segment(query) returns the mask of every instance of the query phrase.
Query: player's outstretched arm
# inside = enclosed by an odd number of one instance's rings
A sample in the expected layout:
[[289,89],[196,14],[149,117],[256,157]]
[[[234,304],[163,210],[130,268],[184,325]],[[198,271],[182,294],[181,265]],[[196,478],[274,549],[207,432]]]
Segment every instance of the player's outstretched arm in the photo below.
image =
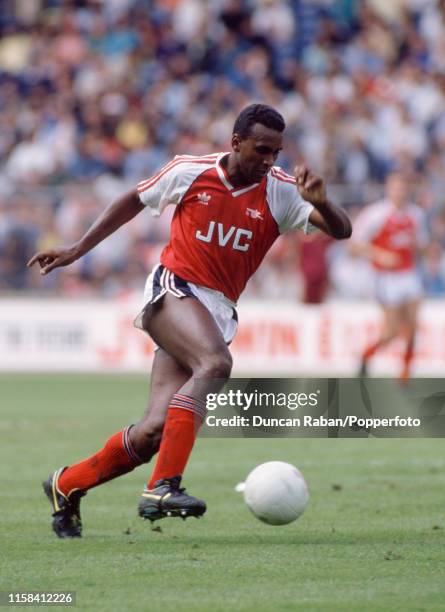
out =
[[363,257],[389,270],[395,268],[402,262],[399,254],[369,243],[370,242],[352,241],[349,246],[350,255]]
[[29,268],[38,262],[41,268],[40,272],[43,276],[57,267],[66,266],[74,262],[93,248],[120,227],[129,221],[145,208],[141,202],[136,190],[132,190],[115,201],[106,208],[78,242],[68,247],[59,247],[38,252],[29,261],[27,265]]
[[311,203],[315,208],[310,215],[309,220],[312,224],[331,236],[336,239],[346,239],[350,237],[352,233],[352,226],[348,216],[343,209],[331,203],[327,197],[325,185],[323,179],[312,173],[308,166],[296,166],[294,171],[298,189],[300,194],[303,199]]

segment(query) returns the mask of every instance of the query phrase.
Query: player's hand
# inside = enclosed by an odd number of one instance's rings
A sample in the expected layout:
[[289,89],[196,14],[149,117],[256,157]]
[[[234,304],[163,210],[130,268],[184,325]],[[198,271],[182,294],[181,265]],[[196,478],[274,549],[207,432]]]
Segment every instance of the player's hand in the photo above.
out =
[[326,188],[322,178],[312,173],[312,171],[305,165],[303,165],[294,167],[294,172],[298,190],[302,198],[317,207],[326,204],[327,200]]
[[66,266],[78,259],[79,255],[77,249],[74,247],[57,247],[59,248],[50,249],[36,253],[27,263],[27,267],[32,267],[37,261],[40,266],[40,274],[45,275],[58,267]]
[[398,266],[401,262],[401,258],[399,254],[390,251],[379,249],[374,251],[373,258],[376,263],[384,268],[392,269]]

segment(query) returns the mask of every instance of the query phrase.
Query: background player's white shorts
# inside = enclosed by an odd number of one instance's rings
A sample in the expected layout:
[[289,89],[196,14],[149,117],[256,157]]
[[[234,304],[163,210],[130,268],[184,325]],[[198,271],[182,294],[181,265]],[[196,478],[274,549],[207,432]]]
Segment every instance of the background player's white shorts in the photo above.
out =
[[230,343],[233,339],[237,330],[237,313],[235,309],[235,304],[220,292],[184,280],[179,277],[160,264],[157,264],[149,275],[145,285],[143,301],[143,309],[136,318],[134,322],[135,327],[142,329],[142,318],[145,307],[149,304],[153,304],[163,297],[168,292],[180,299],[186,297],[193,297],[198,299],[211,313],[226,343]]
[[415,301],[421,298],[423,294],[422,282],[418,274],[415,270],[408,270],[410,271],[393,272],[375,271],[375,295],[377,300],[384,306],[398,306],[405,303]]

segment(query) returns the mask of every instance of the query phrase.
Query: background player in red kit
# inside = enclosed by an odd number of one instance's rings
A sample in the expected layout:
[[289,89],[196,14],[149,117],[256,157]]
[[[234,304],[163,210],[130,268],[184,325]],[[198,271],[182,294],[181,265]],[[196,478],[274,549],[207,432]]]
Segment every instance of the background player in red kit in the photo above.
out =
[[423,211],[410,201],[410,183],[408,177],[400,173],[394,172],[388,176],[386,183],[386,198],[368,206],[358,217],[355,225],[354,240],[351,246],[352,252],[366,257],[370,261],[375,273],[375,296],[381,305],[384,313],[384,324],[379,339],[368,346],[363,353],[360,374],[366,375],[368,361],[376,352],[398,336],[404,337],[406,342],[400,378],[402,382],[409,378],[410,366],[413,358],[417,316],[420,300],[423,292],[421,279],[416,267],[417,256],[427,243],[426,222]]
[[163,251],[160,262],[147,279],[144,297],[144,308],[134,323],[150,334],[157,345],[151,377],[151,392],[147,410],[140,422],[114,434],[100,451],[83,461],[55,471],[43,485],[54,510],[53,528],[59,537],[81,536],[80,499],[88,489],[132,470],[159,452],[153,473],[143,492],[139,505],[139,515],[152,521],[167,516],[200,516],[207,510],[204,502],[187,494],[179,485],[199,427],[206,414],[205,399],[207,393],[218,391],[231,373],[232,361],[228,346],[236,332],[236,302],[246,283],[278,236],[289,229],[299,228],[305,232],[318,228],[338,239],[348,238],[351,233],[350,221],[343,211],[329,202],[323,181],[304,166],[295,168],[295,178],[273,165],[281,149],[285,124],[280,114],[268,106],[257,104],[244,108],[235,122],[231,143],[233,151],[200,157],[178,156],[158,173],[110,205],[74,246],[38,252],[27,265],[39,262],[42,274],[75,261],[147,207],[157,217],[167,205],[176,205],[169,243]]

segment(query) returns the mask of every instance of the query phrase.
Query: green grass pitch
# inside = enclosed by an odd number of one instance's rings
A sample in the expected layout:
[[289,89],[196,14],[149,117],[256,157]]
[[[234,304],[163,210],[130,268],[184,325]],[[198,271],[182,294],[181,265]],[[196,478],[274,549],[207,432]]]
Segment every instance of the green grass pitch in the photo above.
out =
[[[148,380],[137,376],[1,375],[0,380],[1,483],[1,555],[0,590],[76,590],[78,610],[224,611],[330,610],[443,610],[445,605],[445,461],[443,440],[356,439],[352,440],[316,439],[201,439],[197,443],[184,481],[190,492],[207,500],[208,514],[200,520],[166,519],[158,523],[162,531],[154,531],[136,516],[137,499],[149,468],[145,467],[90,492],[82,502],[84,539],[60,542],[49,529],[49,505],[41,490],[41,481],[54,468],[81,459],[99,448],[108,436],[139,417],[145,405]],[[256,521],[233,488],[258,463],[274,459],[292,462],[303,471],[311,492],[311,502],[305,514],[296,523],[283,527],[271,527]]]

